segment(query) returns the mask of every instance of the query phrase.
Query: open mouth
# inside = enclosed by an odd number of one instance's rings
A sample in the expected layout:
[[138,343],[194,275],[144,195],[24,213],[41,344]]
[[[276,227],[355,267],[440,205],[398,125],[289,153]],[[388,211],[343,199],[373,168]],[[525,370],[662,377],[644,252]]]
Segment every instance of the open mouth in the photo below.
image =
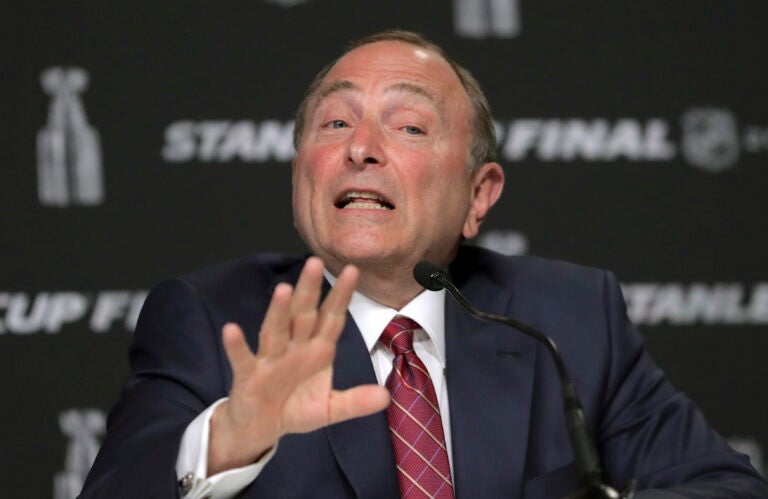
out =
[[380,195],[372,192],[356,191],[345,192],[336,202],[335,206],[340,209],[361,209],[384,210],[391,210],[395,207],[388,201]]

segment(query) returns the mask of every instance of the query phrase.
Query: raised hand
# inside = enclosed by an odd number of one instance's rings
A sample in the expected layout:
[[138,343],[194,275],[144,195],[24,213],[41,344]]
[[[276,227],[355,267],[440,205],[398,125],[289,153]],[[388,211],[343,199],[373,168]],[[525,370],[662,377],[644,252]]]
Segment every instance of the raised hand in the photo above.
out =
[[323,279],[323,265],[319,258],[312,257],[307,260],[295,289],[283,282],[276,287],[261,329],[258,350],[255,356],[248,346],[240,327],[232,322],[223,327],[223,343],[233,371],[233,384],[228,400],[217,407],[211,420],[208,460],[208,475],[252,463],[272,447],[285,434],[307,432],[345,420],[368,415],[384,409],[391,399],[386,389],[377,385],[364,385],[341,391],[332,390],[332,366],[337,341],[344,326],[347,308],[357,282],[358,269],[348,265],[338,277],[335,285],[318,309]]

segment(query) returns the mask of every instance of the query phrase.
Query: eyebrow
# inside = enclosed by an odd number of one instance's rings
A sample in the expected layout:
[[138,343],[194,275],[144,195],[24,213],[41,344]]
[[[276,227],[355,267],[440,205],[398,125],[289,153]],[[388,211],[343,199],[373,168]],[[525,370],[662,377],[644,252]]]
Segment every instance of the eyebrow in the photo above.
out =
[[386,93],[397,92],[408,93],[421,96],[432,102],[437,108],[442,109],[442,100],[431,90],[426,87],[417,84],[405,82],[400,82],[392,85],[385,90]]
[[398,82],[385,89],[385,93],[405,93],[422,97],[426,99],[436,110],[438,118],[442,123],[446,123],[446,112],[444,102],[434,91],[424,86],[407,82]]
[[[391,85],[384,90],[385,93],[404,93],[419,96],[427,100],[436,109],[439,121],[446,124],[446,112],[443,99],[439,98],[437,94],[427,87],[413,83],[407,82],[399,82]],[[348,80],[334,80],[323,86],[319,89],[317,99],[315,103],[315,111],[319,107],[326,98],[333,94],[341,92],[349,92],[358,93],[362,92],[362,88]]]
[[320,90],[318,96],[318,101],[321,101],[330,95],[342,91],[349,91],[360,92],[361,88],[348,80],[335,80],[324,86]]

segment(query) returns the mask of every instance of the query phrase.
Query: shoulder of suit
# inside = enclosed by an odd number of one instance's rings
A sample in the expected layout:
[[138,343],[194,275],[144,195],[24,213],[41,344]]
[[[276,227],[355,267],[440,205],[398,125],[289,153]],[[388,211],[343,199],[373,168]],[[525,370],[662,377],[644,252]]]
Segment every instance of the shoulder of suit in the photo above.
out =
[[564,261],[527,255],[507,256],[485,248],[466,246],[461,249],[455,261],[461,272],[468,273],[479,272],[503,287],[533,284],[537,286],[573,287],[592,286],[596,284],[603,285],[606,274],[604,270]]
[[205,294],[219,290],[224,290],[228,293],[250,289],[263,289],[271,287],[279,275],[284,274],[303,262],[305,258],[275,253],[259,253],[231,260],[225,261],[182,275],[178,278],[188,283]]

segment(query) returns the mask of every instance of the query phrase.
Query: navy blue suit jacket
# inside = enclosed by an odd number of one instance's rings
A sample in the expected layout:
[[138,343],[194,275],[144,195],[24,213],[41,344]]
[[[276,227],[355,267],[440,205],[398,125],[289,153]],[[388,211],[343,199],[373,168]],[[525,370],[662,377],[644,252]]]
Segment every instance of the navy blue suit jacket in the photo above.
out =
[[[643,340],[627,318],[619,286],[610,273],[531,257],[506,257],[478,248],[462,248],[450,269],[456,283],[469,299],[488,312],[514,317],[541,330],[555,339],[581,398],[604,465],[606,480],[619,489],[635,476],[644,490],[638,497],[768,497],[768,487],[742,455],[735,453],[709,426],[696,407],[670,385],[645,351]],[[160,285],[150,294],[140,317],[131,350],[131,371],[120,401],[109,414],[108,433],[80,497],[173,497],[178,494],[174,467],[181,437],[189,421],[230,390],[231,372],[220,340],[223,323],[234,321],[242,325],[253,349],[274,286],[280,281],[295,282],[305,260],[276,255],[259,255],[213,267]],[[503,326],[476,321],[449,298],[446,303],[446,375],[449,398],[456,497],[462,498],[559,498],[578,490],[578,480],[564,423],[559,381],[547,350],[527,336]],[[273,459],[239,497],[326,497],[395,498],[399,496],[391,443],[384,411],[305,434],[284,436]],[[368,352],[354,321],[349,316],[334,360],[334,385],[339,389],[376,381]]]

